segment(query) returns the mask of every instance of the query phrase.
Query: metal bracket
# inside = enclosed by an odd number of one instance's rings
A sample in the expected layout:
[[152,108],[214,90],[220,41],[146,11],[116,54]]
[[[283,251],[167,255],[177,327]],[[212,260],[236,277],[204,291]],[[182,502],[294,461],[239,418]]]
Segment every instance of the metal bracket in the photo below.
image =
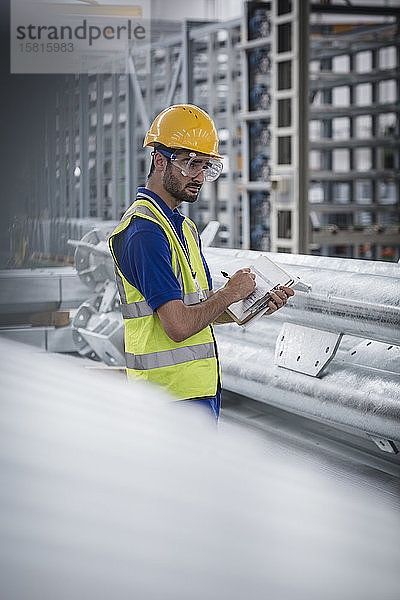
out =
[[114,281],[114,268],[112,258],[108,249],[107,240],[112,231],[111,226],[110,228],[94,229],[87,233],[80,241],[74,240],[68,240],[68,244],[76,247],[75,254],[75,267],[79,277],[87,287],[98,290],[108,279]]
[[99,309],[99,312],[109,312],[115,310],[119,306],[119,302],[116,308],[116,304],[117,288],[114,281],[108,280],[104,286],[104,291]]
[[323,370],[335,355],[343,335],[342,333],[335,333],[291,323],[284,323],[277,338],[275,349],[275,364],[288,369],[316,377],[320,376]]
[[400,374],[400,346],[366,339],[361,341],[347,352],[342,360],[348,364],[354,364],[371,367]]
[[114,320],[107,319],[107,315],[112,315],[112,313],[105,313],[101,316],[105,317],[100,326],[104,326],[103,330],[99,332],[81,328],[77,330],[79,334],[98,358],[107,365],[112,366],[125,366],[125,358],[123,352],[124,325],[114,318]]
[[396,445],[392,440],[388,440],[384,438],[380,438],[369,434],[369,436],[372,440],[378,447],[381,450],[385,452],[390,453],[396,454],[400,451],[399,450]]
[[96,357],[103,361],[105,364],[113,366],[125,364],[124,351],[124,326],[121,314],[118,310],[110,310],[115,295],[112,294],[112,284],[106,289],[110,292],[107,302],[108,313],[99,311],[104,297],[100,294],[92,297],[80,306],[72,320],[73,337],[77,351],[82,355],[92,358]]

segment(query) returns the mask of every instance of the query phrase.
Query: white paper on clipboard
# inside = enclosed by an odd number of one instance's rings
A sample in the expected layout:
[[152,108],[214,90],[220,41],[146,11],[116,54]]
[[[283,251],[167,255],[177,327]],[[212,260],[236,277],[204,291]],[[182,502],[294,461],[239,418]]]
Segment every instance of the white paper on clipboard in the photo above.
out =
[[[241,325],[248,325],[259,319],[268,309],[269,292],[280,286],[295,287],[299,279],[286,271],[276,263],[262,254],[249,269],[256,275],[256,286],[253,292],[245,299],[238,302],[234,303],[228,307],[227,311],[236,322]],[[309,291],[310,287],[306,284],[301,284]]]

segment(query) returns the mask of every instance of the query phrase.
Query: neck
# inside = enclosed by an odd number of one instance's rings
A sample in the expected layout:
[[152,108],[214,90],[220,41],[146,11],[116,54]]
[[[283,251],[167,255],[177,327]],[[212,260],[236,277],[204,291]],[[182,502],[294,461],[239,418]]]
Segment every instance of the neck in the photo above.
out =
[[177,199],[167,192],[161,182],[155,180],[151,176],[146,183],[146,188],[156,194],[173,210],[181,204]]

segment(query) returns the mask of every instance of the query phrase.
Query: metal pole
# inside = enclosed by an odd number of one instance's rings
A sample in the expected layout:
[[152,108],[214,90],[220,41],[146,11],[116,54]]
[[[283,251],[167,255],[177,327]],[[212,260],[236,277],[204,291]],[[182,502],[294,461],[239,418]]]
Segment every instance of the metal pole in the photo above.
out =
[[45,151],[46,153],[46,176],[47,180],[46,184],[47,198],[47,204],[50,212],[49,216],[53,217],[57,215],[56,196],[56,127],[56,116],[55,97],[51,96],[47,104],[46,133]]
[[97,202],[97,207],[96,214],[97,218],[102,219],[104,210],[104,179],[103,175],[104,171],[104,86],[103,75],[99,74],[96,78],[96,158],[96,180]]
[[[132,93],[128,75],[126,75],[125,90],[125,112],[126,116],[125,125],[125,151],[124,155],[125,167],[125,186],[124,209],[128,208],[134,197],[132,193],[132,180],[133,176],[132,161],[133,156],[132,133],[134,126],[132,110],[132,100],[131,102]],[[128,67],[128,61],[126,57],[126,67]]]
[[192,41],[189,34],[190,28],[188,21],[186,19],[182,24],[182,54],[183,58],[182,71],[182,97],[184,103],[191,103],[193,98],[193,82],[192,77],[193,73],[192,52]]
[[[170,106],[173,102],[174,97],[179,80],[180,75],[182,70],[183,60],[183,50],[181,47],[181,50],[178,61],[175,66],[173,75],[169,89],[166,102],[166,106]],[[170,48],[166,48],[166,52],[170,52]]]
[[131,83],[138,109],[142,124],[145,129],[149,129],[150,125],[150,121],[144,101],[139,82],[137,76],[133,58],[130,56],[128,60],[129,70]]
[[59,124],[57,133],[58,137],[59,153],[59,188],[60,192],[59,197],[59,216],[63,217],[67,217],[67,209],[66,205],[67,203],[66,194],[67,190],[66,169],[66,93],[59,93]]
[[111,147],[112,181],[111,179],[112,199],[111,214],[113,220],[119,220],[121,216],[120,186],[119,183],[120,178],[119,167],[120,169],[119,160],[120,153],[119,148],[119,124],[118,120],[119,114],[119,75],[115,73],[111,74],[112,84],[112,112],[111,135]]
[[[193,75],[192,52],[192,42],[189,35],[189,25],[187,20],[182,22],[182,56],[183,60],[182,65],[182,101],[185,103],[192,103],[193,86],[192,73]],[[184,203],[181,205],[182,213],[189,217],[192,216],[193,211],[191,205]]]
[[237,189],[234,183],[233,174],[237,169],[237,151],[234,142],[236,136],[237,122],[233,112],[233,106],[235,101],[233,92],[234,86],[234,81],[232,76],[235,62],[235,52],[232,41],[233,29],[227,29],[227,50],[228,58],[227,71],[228,81],[227,79],[228,88],[227,109],[226,107],[228,129],[229,133],[227,143],[227,154],[229,161],[229,170],[227,174],[228,190],[227,208],[228,214],[228,230],[229,234],[228,243],[228,247],[233,248],[238,245],[236,230],[235,214],[237,209],[238,197]]
[[69,193],[67,215],[69,217],[77,217],[77,199],[75,193],[75,177],[74,173],[75,165],[75,114],[74,110],[75,86],[74,78],[71,75],[68,79],[68,94],[67,98],[68,104],[68,129],[69,133],[68,156],[68,185]]
[[88,110],[89,97],[88,93],[88,75],[81,75],[79,80],[80,96],[80,104],[79,139],[80,159],[79,164],[80,168],[79,191],[80,197],[79,216],[86,219],[89,215],[89,193],[88,146],[89,131]]
[[297,5],[298,15],[298,88],[299,92],[298,107],[299,114],[298,125],[298,213],[298,247],[297,252],[303,254],[309,254],[309,204],[308,200],[309,180],[309,62],[309,2],[298,1]]

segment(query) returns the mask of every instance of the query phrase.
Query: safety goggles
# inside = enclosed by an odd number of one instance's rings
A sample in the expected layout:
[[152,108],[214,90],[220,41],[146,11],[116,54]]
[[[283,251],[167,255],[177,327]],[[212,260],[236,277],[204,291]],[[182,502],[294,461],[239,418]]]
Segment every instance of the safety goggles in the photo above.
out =
[[200,172],[204,172],[204,181],[209,182],[215,181],[220,175],[223,168],[223,164],[219,159],[211,157],[202,157],[193,152],[189,153],[189,156],[180,157],[175,154],[162,150],[156,150],[170,159],[172,165],[179,169],[182,175],[192,178],[198,176]]

